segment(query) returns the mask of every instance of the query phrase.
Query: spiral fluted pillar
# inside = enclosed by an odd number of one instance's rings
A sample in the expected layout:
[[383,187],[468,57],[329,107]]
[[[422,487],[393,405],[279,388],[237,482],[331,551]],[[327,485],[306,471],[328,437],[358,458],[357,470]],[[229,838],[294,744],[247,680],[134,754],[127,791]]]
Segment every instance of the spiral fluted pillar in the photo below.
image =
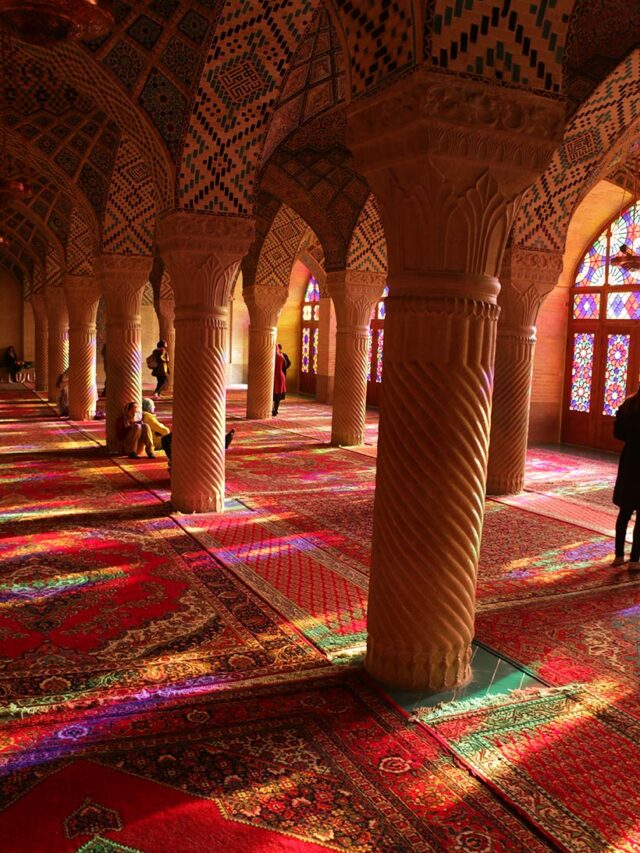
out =
[[246,415],[247,419],[264,419],[270,417],[273,404],[273,396],[275,353],[275,348],[277,341],[277,324],[280,313],[286,301],[288,293],[285,288],[277,286],[252,285],[243,288],[243,296],[248,308],[250,320],[249,335],[247,410]]
[[63,287],[66,293],[69,310],[69,412],[71,419],[81,421],[92,419],[95,414],[97,397],[96,374],[96,318],[100,295],[94,275],[74,275],[66,274],[63,279]]
[[154,304],[159,324],[159,338],[167,342],[167,350],[169,358],[169,371],[166,385],[162,391],[169,395],[173,393],[174,375],[175,343],[176,334],[175,331],[175,301],[173,296],[167,296],[154,300]]
[[334,304],[337,324],[336,339],[335,372],[331,440],[332,445],[360,445],[364,443],[365,433],[366,401],[370,350],[370,336],[369,331],[371,312],[381,297],[387,277],[380,273],[352,270],[327,273],[327,287]]
[[225,353],[228,304],[238,267],[254,236],[254,224],[251,220],[218,216],[204,216],[186,212],[173,212],[159,219],[156,237],[158,248],[171,278],[175,299],[176,355],[174,386],[171,497],[173,509],[184,512],[223,511],[225,475],[224,444],[226,408],[226,357]]
[[516,494],[524,488],[533,366],[536,339],[535,326],[539,310],[545,297],[556,284],[562,269],[562,256],[557,253],[510,248],[505,252],[501,272],[501,290],[499,300],[501,311],[498,327],[490,445],[487,476],[487,494],[494,495]]
[[141,305],[144,286],[147,281],[151,263],[150,257],[139,256],[102,255],[95,260],[94,266],[100,290],[105,299],[107,363],[106,432],[107,447],[112,451],[117,451],[116,422],[128,402],[136,401],[141,405],[142,395],[141,354]]
[[34,319],[35,343],[35,391],[46,391],[48,379],[48,327],[46,303],[42,292],[32,293],[32,304]]
[[69,367],[69,317],[65,293],[62,287],[47,286],[45,290],[45,296],[48,324],[47,340],[48,344],[48,399],[51,403],[56,401],[59,393],[56,385],[57,377]]
[[380,207],[387,244],[389,272],[384,355],[384,395],[381,409],[368,618],[367,670],[382,682],[402,688],[443,691],[468,679],[474,626],[476,573],[482,529],[497,320],[498,270],[520,195],[545,167],[562,132],[563,115],[559,105],[530,93],[513,92],[470,80],[448,80],[426,68],[365,100],[351,102],[348,112],[348,139],[358,170],[365,175]]

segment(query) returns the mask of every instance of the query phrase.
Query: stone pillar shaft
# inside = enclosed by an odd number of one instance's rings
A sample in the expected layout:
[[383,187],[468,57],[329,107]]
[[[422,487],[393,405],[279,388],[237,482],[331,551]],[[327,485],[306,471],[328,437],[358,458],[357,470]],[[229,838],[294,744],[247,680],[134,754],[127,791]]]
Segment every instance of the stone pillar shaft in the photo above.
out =
[[501,273],[501,291],[499,299],[501,314],[498,326],[490,447],[487,477],[487,493],[491,495],[517,494],[524,487],[533,366],[536,336],[535,325],[539,309],[545,297],[556,284],[562,268],[562,257],[555,253],[512,248],[505,252]]
[[46,391],[48,380],[48,330],[46,305],[43,293],[34,293],[32,296],[32,305],[34,317],[35,337],[35,391]]
[[97,395],[96,378],[96,318],[100,295],[93,275],[73,275],[65,274],[63,281],[63,286],[68,299],[70,324],[69,329],[70,358],[69,381],[69,415],[74,420],[83,421],[92,419],[95,415]]
[[446,79],[424,68],[369,99],[351,104],[348,115],[349,145],[380,206],[388,249],[389,285],[385,323],[384,388],[380,422],[368,623],[367,670],[381,682],[407,689],[447,690],[469,677],[470,645],[474,629],[476,571],[483,518],[497,316],[498,270],[521,193],[545,167],[563,130],[561,106],[529,93],[510,92],[476,81]]
[[65,293],[62,287],[47,287],[45,293],[48,323],[48,401],[57,402],[58,392],[56,385],[57,377],[69,367],[69,318]]
[[239,265],[254,236],[254,224],[251,220],[226,217],[196,215],[188,212],[173,212],[160,219],[157,230],[157,245],[170,276],[175,296],[176,364],[174,383],[174,408],[172,454],[172,505],[177,511],[188,512],[222,511],[224,507],[224,489],[225,477],[224,446],[226,403],[226,360],[225,355],[228,303]]
[[287,290],[281,287],[252,285],[244,288],[243,295],[249,311],[250,320],[249,333],[248,385],[247,400],[247,419],[264,419],[270,417],[273,405],[273,395],[275,352],[278,319],[287,297]]
[[370,319],[373,308],[381,297],[385,282],[385,276],[378,273],[350,270],[342,272],[332,272],[327,275],[327,286],[335,307],[337,326],[336,343],[334,397],[333,402],[331,444],[336,445],[364,445],[365,432],[367,379],[370,355]]
[[99,286],[105,298],[106,316],[107,377],[106,382],[106,437],[108,450],[115,452],[118,448],[116,422],[128,402],[136,401],[141,405],[142,395],[141,354],[141,307],[144,286],[147,280],[151,262],[150,257],[103,255],[96,259],[95,266]]

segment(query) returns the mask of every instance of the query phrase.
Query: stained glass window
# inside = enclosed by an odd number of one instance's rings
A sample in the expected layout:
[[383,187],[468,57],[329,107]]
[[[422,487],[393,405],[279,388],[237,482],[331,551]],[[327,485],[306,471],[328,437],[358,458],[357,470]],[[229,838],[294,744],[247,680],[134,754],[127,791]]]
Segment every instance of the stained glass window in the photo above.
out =
[[600,306],[600,294],[586,293],[581,294],[575,294],[573,298],[573,319],[598,319]]
[[310,321],[312,317],[312,305],[308,304],[303,306],[302,316],[304,321]]
[[310,366],[310,327],[303,327],[302,334],[302,347],[301,370],[302,373],[308,373]]
[[317,304],[316,303],[313,307],[313,317],[314,321],[319,321],[319,307],[321,307]]
[[[610,250],[610,257],[619,254],[621,246],[626,245],[633,253],[640,254],[640,203],[637,202],[622,213],[611,225]],[[640,280],[640,271],[636,270],[630,271],[614,265],[610,265],[609,278],[609,284],[615,286],[636,285]]]
[[312,367],[313,373],[317,374],[318,367],[317,363],[318,355],[318,349],[319,329],[315,328],[313,331],[313,342],[312,363]]
[[305,294],[304,302],[309,303],[320,302],[320,295],[318,282],[314,276],[311,276],[306,289]]
[[376,383],[382,383],[383,358],[384,336],[384,329],[378,329],[377,336],[376,368]]
[[607,337],[607,358],[605,370],[605,378],[603,412],[604,415],[614,416],[618,408],[626,396],[627,369],[628,365],[630,336],[622,334],[612,334]]
[[593,373],[594,347],[594,333],[574,333],[573,360],[571,378],[570,405],[569,407],[571,411],[588,413],[590,410],[592,377]]
[[378,302],[377,307],[377,318],[380,320],[385,320],[386,308],[384,300],[389,294],[389,288],[385,285],[382,296],[382,300]]
[[575,282],[575,286],[580,287],[587,287],[600,286],[604,285],[606,276],[607,246],[607,236],[605,231],[590,248],[584,257],[577,271]]
[[370,326],[368,332],[369,332],[368,351],[369,355],[367,361],[368,367],[367,378],[367,382],[371,381],[372,366],[371,363],[371,351],[373,335],[373,331]]
[[632,292],[609,292],[607,295],[607,319],[635,320],[640,318],[640,292],[634,291]]

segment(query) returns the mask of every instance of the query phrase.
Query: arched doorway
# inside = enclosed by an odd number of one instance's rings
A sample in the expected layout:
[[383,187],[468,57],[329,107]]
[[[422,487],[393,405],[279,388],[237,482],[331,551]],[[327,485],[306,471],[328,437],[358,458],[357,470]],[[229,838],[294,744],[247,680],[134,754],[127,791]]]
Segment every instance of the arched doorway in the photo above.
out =
[[299,389],[301,393],[316,395],[316,391],[319,332],[319,310],[320,294],[318,282],[312,274],[308,282],[301,311],[302,324],[301,329],[301,355]]
[[614,263],[623,245],[637,253],[640,249],[640,203],[635,203],[612,220],[590,247],[578,268],[570,295],[570,311],[562,439],[566,442],[600,448],[620,450],[620,443],[612,438],[613,418],[621,402],[638,387],[640,362],[640,270],[627,270]]
[[385,286],[381,299],[376,305],[372,313],[369,332],[370,338],[369,366],[367,388],[367,404],[373,406],[379,406],[382,383],[384,342],[385,299],[388,295],[389,289]]

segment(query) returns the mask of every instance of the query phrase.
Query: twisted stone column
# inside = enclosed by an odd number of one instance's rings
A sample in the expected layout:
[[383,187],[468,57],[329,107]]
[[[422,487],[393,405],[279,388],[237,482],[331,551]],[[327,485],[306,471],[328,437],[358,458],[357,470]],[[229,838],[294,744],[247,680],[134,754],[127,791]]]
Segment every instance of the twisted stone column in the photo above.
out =
[[100,295],[94,275],[76,275],[64,274],[63,283],[69,309],[69,335],[70,357],[69,382],[69,414],[71,419],[81,421],[90,420],[95,416],[97,398],[96,375],[96,318]]
[[47,310],[43,292],[32,293],[32,305],[34,317],[35,335],[35,391],[46,391],[48,379],[48,343]]
[[249,333],[247,419],[264,419],[270,417],[273,405],[273,388],[274,380],[275,348],[277,341],[277,324],[280,313],[286,301],[288,293],[286,287],[251,285],[243,289],[243,296],[248,308],[250,320]]
[[468,679],[474,623],[476,574],[483,516],[499,285],[496,276],[521,192],[545,167],[562,132],[562,107],[547,99],[468,80],[446,79],[425,69],[366,100],[351,103],[348,115],[349,146],[379,203],[387,240],[390,290],[385,321],[384,396],[381,410],[368,619],[367,671],[382,682],[403,688],[443,691]]
[[327,273],[327,287],[334,304],[337,322],[334,395],[333,402],[331,445],[364,445],[365,431],[367,381],[370,353],[370,337],[369,333],[371,312],[381,297],[385,285],[386,275],[374,272],[348,270]]
[[494,495],[517,494],[524,486],[533,364],[536,338],[535,325],[538,313],[545,297],[556,284],[562,269],[562,256],[557,253],[512,248],[506,251],[501,270],[500,316],[497,341],[490,445],[487,478],[487,494]]
[[224,443],[226,406],[226,363],[225,352],[228,304],[238,267],[254,236],[254,224],[251,220],[229,217],[200,215],[182,211],[170,213],[159,220],[156,237],[158,248],[171,278],[175,296],[176,355],[174,385],[174,402],[172,456],[172,505],[177,511],[188,512],[222,511],[224,507],[224,488],[225,476]]
[[159,323],[159,337],[167,342],[167,348],[169,359],[169,370],[168,379],[163,391],[169,394],[173,394],[174,374],[175,344],[175,301],[173,295],[154,300],[154,304]]
[[137,401],[141,404],[142,397],[141,309],[143,290],[148,278],[151,261],[149,257],[134,256],[102,255],[95,260],[95,270],[99,286],[105,300],[106,314],[107,375],[106,384],[106,437],[108,450],[116,452],[118,445],[116,430],[116,422],[128,402]]
[[45,290],[45,299],[48,322],[48,401],[57,402],[58,392],[56,381],[59,375],[69,367],[69,318],[65,293],[62,287],[47,286]]

